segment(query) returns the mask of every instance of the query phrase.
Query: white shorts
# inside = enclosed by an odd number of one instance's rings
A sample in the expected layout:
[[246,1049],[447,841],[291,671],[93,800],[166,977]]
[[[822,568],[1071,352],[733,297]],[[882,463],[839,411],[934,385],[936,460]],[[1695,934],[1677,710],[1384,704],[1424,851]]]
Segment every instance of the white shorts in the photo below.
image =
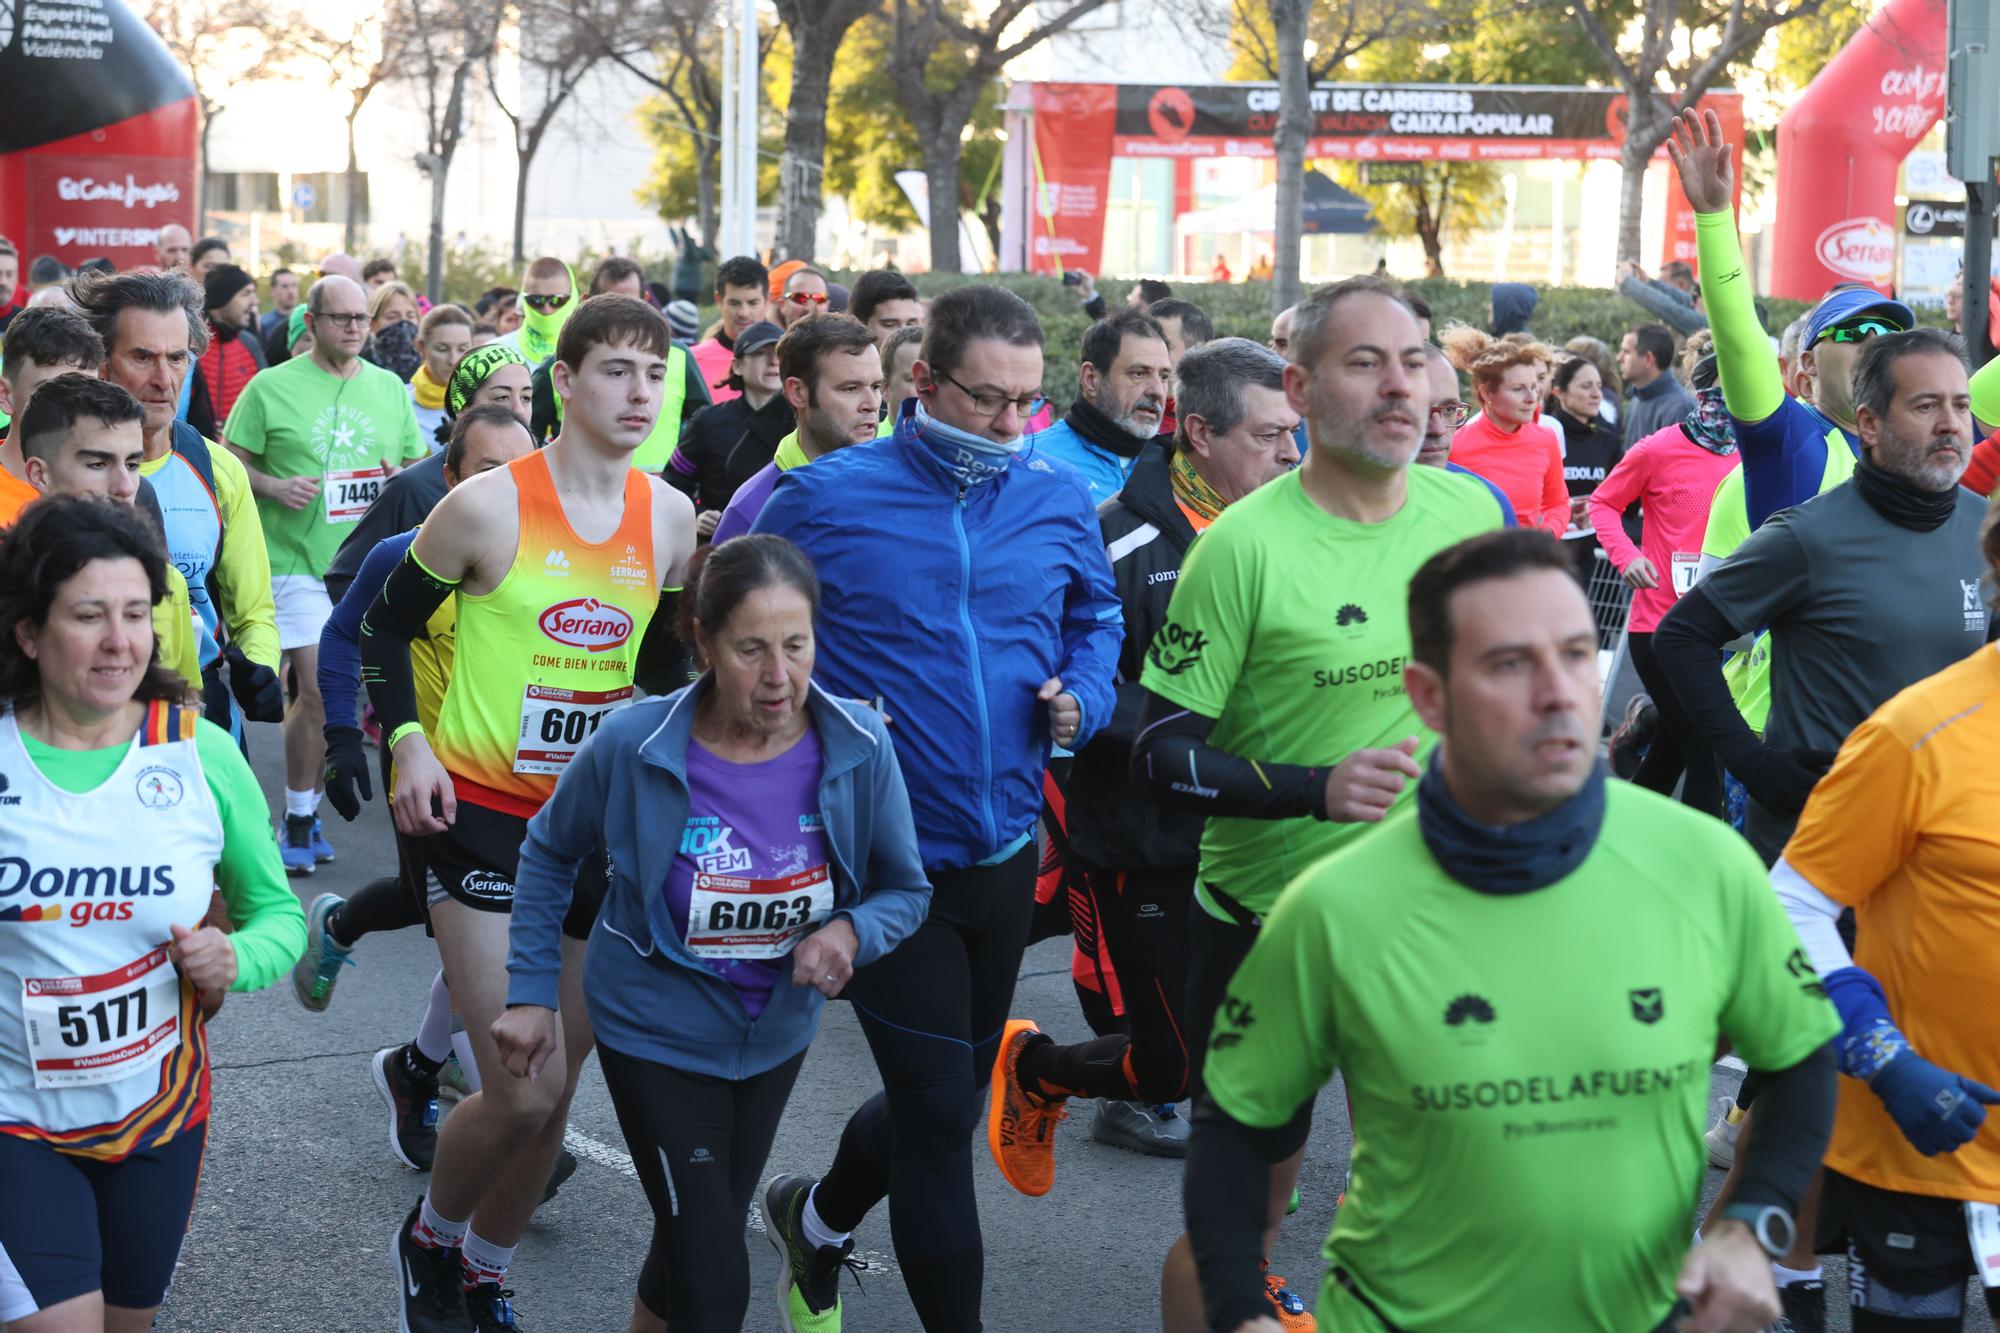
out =
[[305,575],[273,575],[272,583],[277,625],[282,650],[317,646],[323,629],[332,612],[332,604],[322,578]]

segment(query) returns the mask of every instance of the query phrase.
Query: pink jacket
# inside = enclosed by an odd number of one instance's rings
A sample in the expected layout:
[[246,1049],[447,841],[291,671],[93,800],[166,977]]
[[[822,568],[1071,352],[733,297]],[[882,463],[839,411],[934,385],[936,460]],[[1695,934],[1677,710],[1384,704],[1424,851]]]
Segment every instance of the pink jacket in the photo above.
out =
[[[1628,627],[1634,633],[1651,633],[1680,596],[1693,586],[1713,496],[1722,479],[1740,464],[1738,454],[1718,455],[1692,441],[1677,422],[1637,441],[1592,494],[1589,507],[1599,543],[1621,574],[1642,554],[1653,566],[1658,580],[1653,588],[1634,591]],[[1618,520],[1635,499],[1643,503],[1643,550],[1634,547]]]

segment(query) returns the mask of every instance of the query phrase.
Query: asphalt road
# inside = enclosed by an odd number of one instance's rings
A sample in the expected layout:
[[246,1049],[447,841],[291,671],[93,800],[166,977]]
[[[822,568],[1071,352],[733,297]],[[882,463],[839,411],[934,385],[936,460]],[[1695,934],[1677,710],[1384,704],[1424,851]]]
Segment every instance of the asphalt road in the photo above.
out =
[[[201,1191],[176,1283],[157,1327],[187,1333],[324,1333],[395,1328],[392,1233],[425,1184],[388,1151],[386,1114],[369,1077],[369,1056],[413,1033],[437,964],[435,950],[419,929],[365,940],[326,1014],[310,1014],[296,1003],[288,985],[230,999],[211,1029],[215,1068],[211,1140]],[[987,1245],[986,1324],[997,1333],[1031,1330],[1138,1330],[1156,1327],[1159,1260],[1180,1226],[1179,1164],[1105,1148],[1088,1138],[1093,1108],[1079,1105],[1059,1130],[1057,1187],[1041,1200],[1022,1197],[1005,1185],[982,1148],[976,1154],[979,1204]],[[535,1333],[624,1329],[651,1218],[594,1061],[586,1069],[570,1122],[570,1143],[583,1165],[525,1236],[510,1278],[523,1324]],[[832,1005],[784,1117],[767,1172],[825,1169],[846,1116],[879,1085],[852,1011]],[[1273,1265],[1310,1295],[1320,1278],[1319,1252],[1343,1178],[1351,1139],[1337,1086],[1323,1094],[1301,1182],[1304,1207],[1282,1231]],[[919,1329],[893,1259],[886,1214],[878,1213],[857,1234],[872,1270],[845,1294],[846,1328],[871,1333],[915,1333]],[[352,826],[326,811],[338,861],[293,884],[306,900],[323,891],[347,892],[394,867],[390,826],[379,800]],[[1037,945],[1024,962],[1015,1008],[1063,1040],[1088,1037],[1067,977],[1068,940]],[[770,1298],[778,1264],[754,1213],[746,1233],[755,1295],[745,1328],[765,1333],[778,1327]],[[256,767],[275,806],[281,801],[278,733],[260,725],[251,739]],[[1837,1264],[1828,1266],[1835,1328],[1847,1327]],[[1718,1068],[1717,1094],[1734,1088],[1736,1075]]]

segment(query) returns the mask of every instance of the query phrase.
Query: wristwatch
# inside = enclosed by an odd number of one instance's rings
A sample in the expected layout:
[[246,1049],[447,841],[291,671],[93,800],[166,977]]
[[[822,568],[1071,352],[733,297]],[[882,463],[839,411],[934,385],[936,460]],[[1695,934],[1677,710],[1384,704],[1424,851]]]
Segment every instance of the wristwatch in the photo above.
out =
[[1783,1259],[1790,1251],[1796,1239],[1797,1227],[1792,1216],[1779,1206],[1732,1202],[1721,1210],[1721,1216],[1744,1222],[1759,1245],[1773,1261]]

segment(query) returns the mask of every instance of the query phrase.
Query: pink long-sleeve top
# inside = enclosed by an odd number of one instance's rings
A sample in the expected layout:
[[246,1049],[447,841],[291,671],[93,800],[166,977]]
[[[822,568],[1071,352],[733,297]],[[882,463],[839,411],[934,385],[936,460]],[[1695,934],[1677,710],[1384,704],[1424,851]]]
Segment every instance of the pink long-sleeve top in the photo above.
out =
[[[1642,554],[1656,570],[1656,585],[1634,591],[1628,626],[1633,633],[1651,633],[1680,596],[1693,586],[1713,496],[1722,479],[1740,464],[1738,454],[1719,455],[1694,442],[1677,423],[1638,440],[1593,493],[1589,506],[1600,545],[1621,574]],[[1634,546],[1618,521],[1636,498],[1644,505],[1642,548]]]
[[1560,447],[1552,430],[1539,423],[1527,423],[1511,434],[1502,432],[1484,415],[1460,427],[1453,437],[1448,459],[1496,485],[1508,496],[1522,527],[1539,526],[1560,537],[1569,526],[1569,500]]

